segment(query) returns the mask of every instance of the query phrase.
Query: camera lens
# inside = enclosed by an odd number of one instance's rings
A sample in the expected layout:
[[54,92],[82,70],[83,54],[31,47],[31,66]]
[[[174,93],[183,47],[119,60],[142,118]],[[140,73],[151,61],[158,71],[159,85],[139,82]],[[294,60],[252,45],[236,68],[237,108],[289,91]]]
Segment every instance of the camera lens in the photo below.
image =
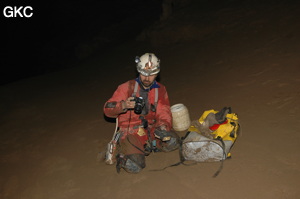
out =
[[142,97],[137,97],[136,99],[135,97],[135,102],[134,113],[137,114],[141,114],[144,106],[144,101]]
[[141,114],[142,110],[142,107],[140,106],[136,106],[134,109],[135,114]]

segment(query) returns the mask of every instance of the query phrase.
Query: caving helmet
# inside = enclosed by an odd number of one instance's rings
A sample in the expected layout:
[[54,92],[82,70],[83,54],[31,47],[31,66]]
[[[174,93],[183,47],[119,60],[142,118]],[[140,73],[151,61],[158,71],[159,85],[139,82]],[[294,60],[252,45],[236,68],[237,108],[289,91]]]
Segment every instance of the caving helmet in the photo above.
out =
[[135,59],[135,61],[137,64],[137,71],[141,74],[145,76],[148,76],[158,74],[160,71],[160,60],[152,53],[146,53],[140,57],[137,56]]

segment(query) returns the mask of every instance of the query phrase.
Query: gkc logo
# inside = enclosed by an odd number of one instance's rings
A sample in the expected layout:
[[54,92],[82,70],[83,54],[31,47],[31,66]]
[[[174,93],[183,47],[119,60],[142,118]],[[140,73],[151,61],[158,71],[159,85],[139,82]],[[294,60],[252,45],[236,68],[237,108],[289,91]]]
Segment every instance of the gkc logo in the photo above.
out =
[[24,6],[26,7],[20,6],[21,7],[13,6],[15,7],[10,6],[6,6],[3,10],[3,12],[4,16],[8,18],[15,17],[24,17],[28,18],[32,17],[33,13],[33,8],[30,6]]

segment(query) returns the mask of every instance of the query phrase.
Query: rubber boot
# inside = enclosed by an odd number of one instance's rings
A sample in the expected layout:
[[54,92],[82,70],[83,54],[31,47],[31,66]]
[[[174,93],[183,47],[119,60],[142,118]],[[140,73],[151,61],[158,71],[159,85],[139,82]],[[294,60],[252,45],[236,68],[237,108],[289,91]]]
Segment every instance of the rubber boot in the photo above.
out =
[[144,167],[145,169],[145,156],[142,154],[137,154],[123,155],[121,154],[117,156],[117,163],[116,167],[118,174],[120,171],[122,167],[126,172],[131,173],[139,173]]

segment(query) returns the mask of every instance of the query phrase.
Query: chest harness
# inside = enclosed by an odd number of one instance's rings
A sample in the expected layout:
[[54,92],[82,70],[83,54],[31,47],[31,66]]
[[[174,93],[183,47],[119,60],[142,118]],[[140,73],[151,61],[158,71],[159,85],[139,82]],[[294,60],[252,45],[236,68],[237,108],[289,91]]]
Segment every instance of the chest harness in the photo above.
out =
[[[151,111],[156,112],[156,110],[158,102],[158,88],[154,88],[155,90],[155,94],[154,105],[151,104]],[[134,90],[132,96],[132,97],[136,97],[137,92],[139,84],[136,80],[135,82]]]

